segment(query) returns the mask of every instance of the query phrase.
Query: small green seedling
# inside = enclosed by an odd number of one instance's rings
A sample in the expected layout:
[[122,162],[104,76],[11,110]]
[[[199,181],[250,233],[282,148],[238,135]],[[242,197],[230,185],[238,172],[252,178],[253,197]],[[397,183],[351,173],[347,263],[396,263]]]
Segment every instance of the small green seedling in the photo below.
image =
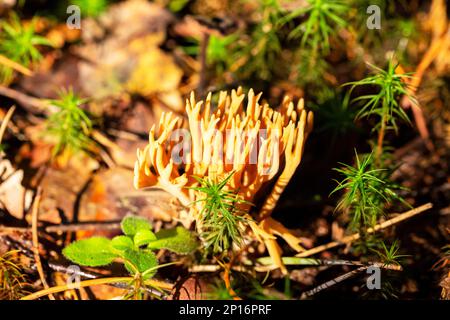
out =
[[[215,74],[219,76],[227,70],[236,60],[233,52],[236,48],[236,44],[239,39],[239,33],[232,33],[231,35],[222,36],[210,35],[207,45],[206,52],[206,61],[209,67],[214,68]],[[198,39],[194,38],[186,38],[187,45],[182,46],[183,51],[190,56],[198,56],[200,53],[200,43]]]
[[344,85],[352,85],[351,90],[358,86],[374,86],[379,89],[377,93],[360,96],[352,101],[365,101],[355,119],[372,116],[377,116],[381,119],[374,128],[378,133],[378,137],[376,157],[378,162],[382,152],[384,138],[386,130],[393,129],[396,133],[398,130],[397,121],[402,120],[410,124],[409,118],[399,103],[399,98],[403,95],[408,96],[412,102],[416,101],[408,89],[408,83],[406,80],[413,77],[409,74],[398,74],[396,71],[398,64],[394,64],[393,58],[390,58],[386,71],[371,64],[374,74],[359,81],[351,82]]
[[343,15],[349,11],[349,7],[344,1],[334,0],[307,0],[308,5],[295,10],[285,16],[280,22],[285,23],[291,22],[294,19],[306,15],[306,19],[291,31],[289,35],[292,38],[301,37],[301,45],[303,48],[308,47],[314,49],[313,51],[320,49],[327,53],[329,52],[330,44],[329,39],[331,35],[336,33],[340,28],[346,27],[347,23]]
[[244,212],[237,207],[244,204],[252,205],[241,198],[235,193],[231,191],[227,191],[225,187],[234,173],[232,173],[221,181],[214,181],[193,176],[200,184],[200,186],[191,188],[204,194],[204,198],[196,201],[193,204],[197,202],[203,203],[203,208],[200,213],[197,223],[202,231],[201,235],[203,239],[206,248],[212,248],[214,253],[223,252],[227,251],[233,243],[238,245],[242,242],[245,225],[247,219]]
[[91,150],[94,143],[90,136],[92,131],[92,122],[85,111],[80,106],[88,101],[79,97],[70,89],[66,91],[64,90],[59,93],[59,99],[49,101],[53,106],[57,107],[57,111],[49,116],[46,123],[46,133],[56,139],[56,143],[52,153],[54,157],[58,156],[66,152],[70,153],[80,151],[80,150],[85,151]]
[[[207,63],[215,68],[215,74],[220,77],[227,71],[234,72],[239,79],[249,79],[253,77],[264,80],[270,80],[275,71],[279,71],[280,66],[277,62],[281,51],[281,42],[278,33],[280,25],[279,20],[281,17],[281,10],[277,0],[261,0],[260,5],[257,10],[260,19],[254,23],[248,26],[248,30],[244,32],[242,30],[225,36],[218,37],[213,35],[209,38],[208,45],[206,52]],[[198,54],[200,50],[198,45],[183,48],[187,54]]]
[[[45,38],[35,34],[35,20],[32,20],[29,24],[24,25],[16,14],[12,14],[9,23],[6,19],[0,22],[0,53],[9,59],[27,68],[33,63],[35,63],[42,59],[42,56],[37,47],[41,45],[51,46],[50,42]],[[8,84],[13,80],[14,74],[14,70],[6,66],[0,65],[0,83]]]
[[152,230],[152,225],[144,218],[133,216],[128,216],[123,219],[121,223],[121,228],[124,234],[110,239],[103,237],[93,237],[76,241],[67,246],[63,251],[63,255],[68,259],[79,265],[93,267],[106,266],[114,261],[118,261],[123,263],[127,271],[133,276],[135,280],[132,284],[133,288],[133,294],[138,300],[142,297],[145,281],[151,279],[155,274],[157,269],[167,265],[159,265],[158,260],[153,251],[160,249],[166,249],[179,254],[188,254],[196,250],[198,246],[197,238],[189,231],[182,227],[177,227],[173,229],[164,230],[154,233]]
[[321,104],[312,104],[311,108],[314,112],[317,119],[317,125],[316,132],[325,132],[331,136],[331,145],[334,145],[338,138],[342,138],[350,132],[353,132],[357,130],[354,120],[357,110],[350,105],[350,94],[341,94],[337,92],[332,92]]
[[210,36],[206,53],[207,63],[210,65],[216,65],[216,73],[219,74],[223,73],[228,67],[231,63],[230,58],[230,47],[238,41],[239,34],[234,33],[229,35],[220,37],[213,35]]
[[351,166],[346,164],[340,163],[344,168],[334,169],[345,177],[342,181],[335,181],[339,184],[330,194],[340,191],[345,191],[335,209],[348,212],[351,218],[350,229],[357,230],[364,236],[366,229],[375,225],[378,220],[384,213],[384,208],[387,204],[397,200],[404,204],[409,206],[406,202],[397,192],[403,188],[390,180],[391,170],[387,169],[377,169],[374,165],[374,159],[372,154],[361,157],[355,152],[356,166]]
[[301,6],[291,12],[284,15],[280,20],[280,24],[292,24],[297,19],[302,19],[300,23],[292,29],[289,34],[289,39],[295,39],[300,38],[300,46],[296,53],[298,81],[300,85],[312,85],[317,90],[326,87],[326,81],[323,75],[328,73],[332,69],[324,57],[330,53],[330,38],[339,32],[339,29],[347,27],[346,16],[349,11],[349,6],[344,1],[334,0],[307,0],[305,6]]
[[[369,299],[398,299],[399,291],[401,287],[401,280],[399,277],[398,272],[389,272],[389,270],[381,269],[382,274],[381,277],[382,277],[381,286],[379,290],[368,290],[363,293],[363,297]],[[380,241],[378,245],[379,249],[369,249],[377,254],[382,261],[384,265],[396,265],[400,267],[403,259],[409,255],[403,255],[399,254],[399,244],[397,239],[389,246],[387,246],[384,241]]]
[[267,81],[271,79],[277,69],[278,71],[281,66],[277,63],[282,49],[280,38],[278,32],[280,28],[281,10],[280,6],[277,0],[262,0],[261,5],[259,9],[262,20],[258,22],[252,30],[249,42],[237,47],[234,57],[237,60],[244,56],[246,57],[245,63],[237,70],[242,76],[247,77],[254,76]]
[[399,244],[397,240],[395,240],[388,248],[385,243],[381,241],[381,250],[377,250],[373,249],[371,250],[376,253],[382,260],[385,265],[392,264],[400,266],[402,258],[408,257],[408,255],[402,255],[398,254],[400,248]]

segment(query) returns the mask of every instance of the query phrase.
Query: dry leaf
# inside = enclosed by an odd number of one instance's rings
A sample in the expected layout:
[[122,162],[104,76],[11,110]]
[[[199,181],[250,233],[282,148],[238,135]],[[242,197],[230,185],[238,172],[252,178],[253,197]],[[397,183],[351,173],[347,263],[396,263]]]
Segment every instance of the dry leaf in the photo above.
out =
[[24,209],[29,207],[31,200],[31,194],[27,193],[26,189],[22,186],[22,182],[24,174],[23,170],[15,170],[9,160],[3,159],[0,163],[1,184],[0,185],[0,206],[17,219],[22,219],[24,214]]

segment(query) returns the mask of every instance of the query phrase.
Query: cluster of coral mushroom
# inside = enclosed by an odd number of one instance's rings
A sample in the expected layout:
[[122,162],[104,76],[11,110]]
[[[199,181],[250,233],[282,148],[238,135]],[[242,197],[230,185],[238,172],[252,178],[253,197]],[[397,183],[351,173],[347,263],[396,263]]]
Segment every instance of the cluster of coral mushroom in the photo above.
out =
[[250,220],[249,227],[257,239],[264,242],[275,264],[285,271],[281,258],[281,250],[274,236],[282,236],[295,251],[301,251],[300,240],[270,216],[281,194],[301,161],[306,140],[313,127],[313,114],[304,109],[304,102],[301,98],[295,106],[289,97],[285,97],[279,110],[274,110],[267,103],[259,104],[262,93],[255,95],[252,89],[248,94],[246,107],[244,107],[245,95],[240,88],[232,91],[230,96],[227,92],[220,92],[217,108],[212,107],[211,94],[203,101],[196,101],[193,92],[186,102],[187,119],[174,116],[170,113],[162,115],[157,129],[153,125],[149,134],[149,142],[144,150],[138,150],[135,167],[134,184],[136,188],[141,188],[155,186],[163,189],[178,199],[181,204],[189,208],[190,222],[195,221],[197,215],[201,210],[202,202],[196,202],[202,195],[190,187],[195,187],[198,183],[194,176],[213,180],[233,174],[226,187],[230,190],[237,192],[239,197],[252,203],[261,188],[268,185],[273,187],[256,216],[256,220]]

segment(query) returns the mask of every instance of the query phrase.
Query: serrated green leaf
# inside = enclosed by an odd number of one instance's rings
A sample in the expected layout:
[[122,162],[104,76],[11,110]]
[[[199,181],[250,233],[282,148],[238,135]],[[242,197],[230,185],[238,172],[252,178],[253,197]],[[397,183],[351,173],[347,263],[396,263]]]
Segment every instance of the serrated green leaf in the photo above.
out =
[[141,217],[133,216],[127,216],[122,220],[121,225],[122,230],[125,235],[132,237],[134,237],[138,231],[143,230],[151,230],[152,227],[150,223],[147,219]]
[[139,230],[135,235],[133,239],[134,239],[134,242],[135,246],[139,247],[143,245],[145,245],[153,241],[157,240],[156,236],[152,231],[148,230]]
[[130,237],[122,235],[121,236],[117,236],[112,239],[111,244],[113,248],[120,251],[124,251],[128,249],[132,249],[133,247],[133,241]]
[[157,240],[149,243],[148,248],[153,249],[167,249],[180,254],[187,254],[192,252],[199,246],[198,242],[196,238],[191,232],[186,229],[182,227],[177,227],[173,229],[167,229],[161,230],[156,234]]
[[[158,261],[156,256],[152,251],[147,251],[127,250],[124,254],[124,258],[129,261],[125,263],[126,269],[132,274],[134,274],[136,269],[141,273],[142,273],[150,269],[154,268],[158,265]],[[153,277],[156,272],[156,270],[153,272],[148,272],[146,275],[145,280]],[[134,267],[130,266],[130,262],[134,266]]]
[[111,244],[111,240],[103,237],[92,237],[92,238],[80,240],[72,243],[63,249],[63,255],[68,259],[80,265],[93,267],[98,266],[103,266],[108,264],[112,262],[117,256],[112,250]]

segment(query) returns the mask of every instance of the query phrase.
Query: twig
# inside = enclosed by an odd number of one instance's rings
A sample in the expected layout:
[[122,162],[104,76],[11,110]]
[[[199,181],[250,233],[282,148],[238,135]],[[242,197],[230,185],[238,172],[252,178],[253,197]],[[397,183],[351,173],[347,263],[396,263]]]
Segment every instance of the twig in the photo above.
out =
[[190,267],[188,271],[191,273],[212,272],[216,272],[219,271],[221,267],[218,265],[195,265],[191,267]]
[[[339,260],[327,260],[310,258],[290,257],[282,257],[283,264],[293,266],[297,265],[310,266],[336,266],[340,265],[359,266],[376,266],[376,267],[390,270],[401,271],[402,269],[401,265],[391,264],[387,264],[380,262],[372,262],[364,263],[359,261]],[[257,272],[268,272],[277,269],[278,267],[274,265],[271,257],[262,257],[257,259],[258,264],[259,262],[263,266],[256,266],[250,261],[244,263],[245,265],[231,267],[231,270],[239,272],[246,272],[250,267]],[[219,271],[222,268],[218,265],[210,264],[208,265],[195,265],[189,268],[189,272],[194,273],[211,273]]]
[[206,84],[207,62],[207,49],[209,41],[210,36],[208,32],[203,32],[203,33],[200,45],[200,56],[199,54],[200,62],[200,77],[199,81],[198,90],[200,96],[203,96],[204,93],[206,88]]
[[[408,211],[397,216],[393,218],[378,224],[372,228],[367,228],[367,233],[370,234],[391,226],[402,221],[412,217],[425,211],[433,207],[432,203],[428,203]],[[321,245],[316,247],[300,253],[295,256],[300,257],[307,257],[321,252],[338,246],[351,243],[356,240],[360,239],[360,233],[356,233],[345,237],[339,241],[333,241],[327,244]]]
[[367,266],[363,266],[356,269],[342,275],[341,275],[334,279],[326,282],[308,291],[307,291],[302,294],[300,299],[305,299],[314,295],[325,289],[327,289],[341,282],[354,276],[367,269],[369,267]]
[[131,141],[135,141],[146,140],[146,138],[144,135],[137,133],[129,131],[123,130],[119,130],[112,128],[107,131],[110,135],[115,137],[118,138]]
[[4,226],[0,225],[0,235],[9,234],[16,232],[30,232],[31,230],[31,228],[23,227],[12,227]]
[[0,128],[0,145],[2,141],[2,140],[10,119],[15,110],[15,106],[12,106],[7,112],[3,120],[2,121]]
[[32,109],[26,109],[33,113],[44,112],[46,108],[51,105],[46,100],[33,97],[27,95],[23,93],[7,87],[0,85],[0,95],[2,95],[12,99],[16,101],[22,105]]
[[383,117],[382,117],[380,130],[378,134],[377,145],[376,154],[376,158],[375,160],[377,167],[380,165],[381,156],[383,149],[383,143],[385,135],[386,125],[387,120],[386,118],[386,114],[383,114]]
[[[38,231],[45,231],[46,233],[67,232],[85,231],[98,230],[116,230],[120,229],[120,222],[111,221],[111,222],[85,222],[71,224],[55,225],[48,226],[43,228],[39,226]],[[16,227],[6,226],[0,225],[0,234],[10,234],[16,232],[32,232],[31,228],[25,227]]]
[[[364,263],[359,261],[341,260],[326,260],[310,258],[290,257],[283,257],[282,260],[285,265],[301,265],[334,266],[340,265],[359,266],[374,266],[380,268],[392,270],[401,271],[402,267],[396,264],[387,264],[380,262],[372,262]],[[273,263],[271,257],[263,257],[256,260],[262,264],[266,267],[255,271],[268,271],[278,268]]]
[[77,223],[73,224],[59,225],[49,226],[45,228],[45,231],[49,233],[62,232],[88,231],[91,230],[116,230],[120,229],[120,222],[99,222],[95,223]]
[[84,277],[90,279],[94,279],[98,278],[102,275],[100,274],[96,274],[84,271],[84,270],[79,269],[79,270],[69,268],[71,267],[69,266],[62,265],[52,262],[48,262],[48,267],[54,271],[62,273],[72,273],[81,277]]
[[[70,270],[68,266],[60,265],[55,263],[49,262],[48,265],[51,269],[57,272],[65,273],[69,273],[69,272],[88,279],[97,279],[101,276],[103,276],[101,274],[91,273],[81,269],[77,270],[73,269],[74,270]],[[117,288],[124,289],[130,289],[131,287],[125,283],[121,282],[117,283],[112,283],[108,285],[110,285]],[[150,288],[146,287],[142,289],[146,291],[148,291],[147,292],[158,296],[162,296],[162,293],[160,291]]]
[[130,166],[119,156],[122,152],[121,148],[117,144],[111,140],[104,134],[97,130],[92,130],[92,138],[101,145],[110,150],[110,156],[107,152],[100,153],[101,157],[110,168],[115,167],[117,163],[117,165],[126,167]]
[[[209,265],[196,265],[192,266],[188,269],[190,273],[197,273],[208,272],[210,273],[219,271],[222,267],[218,265],[211,264]],[[245,266],[233,266],[232,265],[231,270],[239,272],[246,272],[247,270]]]
[[0,54],[0,64],[15,70],[27,76],[32,76],[33,74],[33,72],[29,69],[16,62],[9,59],[3,55]]
[[[46,280],[41,261],[39,251],[39,247],[38,232],[37,228],[39,207],[41,196],[41,189],[39,188],[36,195],[32,209],[32,236],[33,250],[34,258],[39,275],[42,283],[45,289],[49,289],[49,286]],[[56,300],[52,294],[48,294],[51,300]]]
[[225,286],[228,292],[233,299],[234,300],[242,300],[233,289],[231,285],[230,276],[230,272],[229,265],[224,265],[224,271],[222,276],[225,284]]
[[[117,283],[133,281],[135,279],[132,277],[110,277],[108,278],[104,278],[94,279],[82,281],[76,284],[77,285],[71,284],[61,285],[38,291],[34,293],[21,298],[21,300],[34,300],[39,298],[45,296],[55,293],[57,293],[72,289],[76,286],[76,288],[88,287],[91,286],[105,284]],[[145,284],[155,287],[167,290],[172,290],[173,286],[167,283],[151,279],[146,281],[145,280]]]
[[31,245],[27,245],[29,242],[29,240],[24,241],[22,236],[20,239],[15,239],[11,238],[8,236],[1,236],[0,234],[0,240],[10,248],[20,251],[24,256],[30,259],[34,259],[33,252],[30,248],[33,246]]
[[[408,81],[409,85],[408,91],[411,95],[416,93],[421,83],[426,70],[436,58],[444,46],[445,48],[446,38],[450,36],[450,26],[448,31],[439,38],[432,41],[431,45],[423,56],[415,71],[414,76]],[[429,133],[423,112],[421,108],[418,104],[412,102],[408,95],[405,95],[402,100],[402,107],[406,108],[411,106],[416,125],[420,135],[426,144],[426,146],[430,151],[434,151],[434,146],[429,137]]]
[[[336,266],[340,265],[359,266],[374,266],[385,269],[400,271],[402,270],[402,266],[394,264],[387,264],[380,262],[372,262],[364,263],[359,261],[341,260],[327,260],[310,258],[290,257],[282,257],[282,260],[285,265],[296,266],[294,265],[313,266]],[[258,264],[259,262],[263,266],[254,266],[252,262],[248,261],[244,266],[235,266],[231,267],[231,270],[239,272],[246,272],[249,267],[252,267],[255,272],[265,272],[277,269],[272,260],[271,257],[262,257],[257,259]],[[211,264],[209,265],[195,265],[189,268],[189,272],[193,273],[210,272],[210,273],[219,271],[222,268],[218,265]]]

